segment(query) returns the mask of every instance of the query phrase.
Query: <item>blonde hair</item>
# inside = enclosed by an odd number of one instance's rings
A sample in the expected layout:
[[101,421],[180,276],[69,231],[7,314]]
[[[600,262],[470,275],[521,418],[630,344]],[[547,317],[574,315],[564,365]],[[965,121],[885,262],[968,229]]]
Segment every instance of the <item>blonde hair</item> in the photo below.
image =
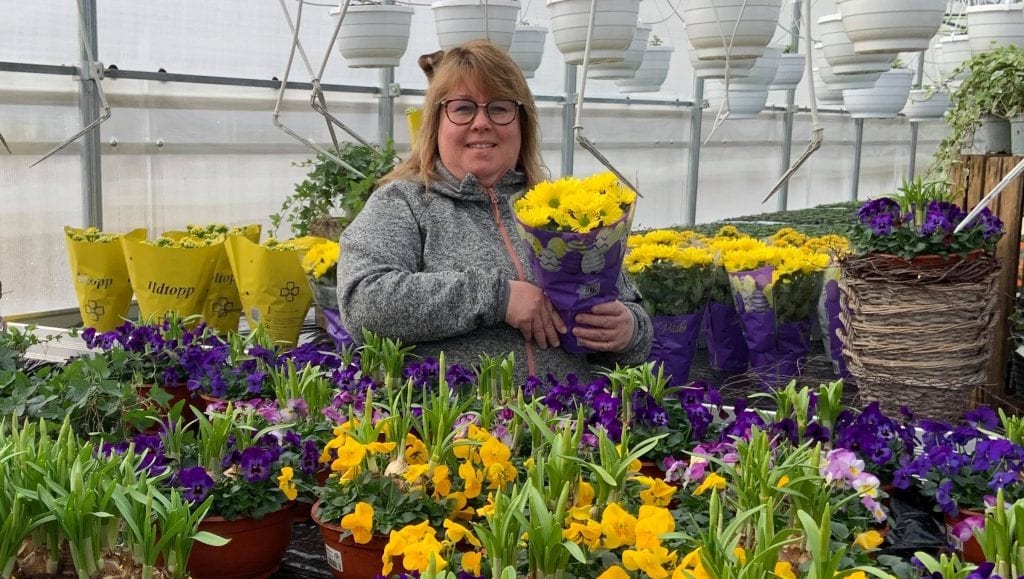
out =
[[443,113],[439,102],[457,88],[469,82],[495,99],[519,100],[522,104],[516,119],[521,129],[521,145],[516,168],[525,174],[528,188],[547,178],[548,172],[542,161],[540,132],[537,109],[528,85],[517,64],[502,50],[487,40],[473,40],[446,52],[441,60],[434,67],[434,73],[425,96],[422,125],[410,156],[380,180],[380,184],[395,180],[408,180],[421,182],[429,186],[430,181],[441,178],[435,168],[439,154],[438,145],[439,123]]

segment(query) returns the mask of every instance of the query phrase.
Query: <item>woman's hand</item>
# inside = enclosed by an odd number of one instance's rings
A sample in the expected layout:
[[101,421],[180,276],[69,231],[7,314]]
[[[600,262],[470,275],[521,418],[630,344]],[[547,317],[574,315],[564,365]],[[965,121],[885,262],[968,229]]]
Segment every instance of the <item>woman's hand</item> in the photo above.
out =
[[560,346],[559,334],[564,334],[567,330],[562,320],[547,297],[540,288],[529,283],[520,281],[509,281],[510,294],[505,315],[505,322],[521,331],[525,341],[534,343],[542,349]]
[[616,300],[597,305],[588,313],[581,313],[576,316],[575,321],[578,325],[574,328],[573,333],[580,345],[596,351],[617,352],[623,351],[629,344],[634,334],[635,328],[635,320],[632,312],[621,302]]

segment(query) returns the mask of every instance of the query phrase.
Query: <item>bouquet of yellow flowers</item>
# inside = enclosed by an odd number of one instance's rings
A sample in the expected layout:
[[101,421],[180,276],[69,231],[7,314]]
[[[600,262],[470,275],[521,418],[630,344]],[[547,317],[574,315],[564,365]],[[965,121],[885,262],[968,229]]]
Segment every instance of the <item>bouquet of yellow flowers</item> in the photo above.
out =
[[712,237],[701,239],[701,243],[711,250],[715,261],[709,289],[709,298],[704,323],[704,327],[709,360],[709,364],[714,370],[734,372],[746,371],[749,364],[749,353],[736,309],[728,274],[722,262],[722,256],[733,251],[745,251],[760,245],[759,241],[740,232],[733,225],[725,225]]
[[520,233],[529,254],[534,277],[560,315],[569,330],[562,342],[566,350],[575,353],[586,353],[590,350],[579,345],[573,337],[572,330],[576,314],[591,310],[594,306],[618,299],[617,287],[636,200],[635,192],[621,184],[612,173],[606,171],[581,180],[569,177],[550,182],[543,182],[513,199],[513,207]]
[[693,232],[679,232],[667,230],[655,230],[641,236],[631,236],[624,265],[644,297],[644,307],[652,318],[654,334],[649,360],[661,364],[673,384],[683,384],[687,382],[691,363],[696,350],[696,341],[703,317],[713,268],[713,256],[706,247],[685,246],[695,239]]
[[788,380],[797,375],[810,350],[810,328],[820,292],[821,273],[829,264],[830,256],[802,247],[761,244],[748,250],[738,250],[726,253],[722,257],[723,265],[728,272],[734,292],[737,311],[739,315],[750,355],[750,365],[766,384],[771,385]]
[[146,239],[146,229],[137,229],[125,234],[107,233],[93,227],[84,229],[65,227],[66,242],[73,283],[84,328],[93,328],[100,332],[111,331],[122,324],[129,308],[133,292],[124,254],[119,242],[122,237],[130,239]]
[[326,240],[312,246],[302,259],[302,266],[309,280],[314,300],[323,318],[323,327],[339,347],[353,343],[351,337],[343,325],[338,308],[337,297],[337,265],[340,254],[340,244],[335,241]]

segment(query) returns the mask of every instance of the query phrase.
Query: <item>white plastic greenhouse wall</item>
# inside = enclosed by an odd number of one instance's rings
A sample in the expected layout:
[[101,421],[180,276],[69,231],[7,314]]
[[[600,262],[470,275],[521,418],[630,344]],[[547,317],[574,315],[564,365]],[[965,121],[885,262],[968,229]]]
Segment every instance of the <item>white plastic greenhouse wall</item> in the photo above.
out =
[[[99,127],[102,159],[102,226],[111,232],[147,227],[152,235],[190,223],[261,223],[267,231],[269,219],[306,171],[292,164],[311,157],[312,151],[271,124],[276,88],[108,78],[102,84],[112,109],[111,118]],[[59,68],[80,65],[76,0],[0,0],[0,130],[13,154],[0,149],[0,281],[3,285],[2,316],[75,307],[62,227],[86,225],[80,149],[77,142],[32,168],[28,167],[50,149],[79,130],[78,78]],[[267,80],[284,76],[292,36],[279,0],[97,0],[98,61],[121,70]],[[676,12],[680,0],[642,0],[639,17],[675,49],[668,78],[660,92],[635,95],[645,104],[628,103],[612,81],[587,80],[585,96],[622,99],[584,105],[583,131],[621,172],[634,180],[644,197],[637,208],[636,229],[684,224],[689,213],[686,198],[693,73],[688,60],[685,27]],[[697,223],[777,209],[776,201],[759,203],[782,172],[783,110],[787,94],[774,90],[758,119],[727,120],[712,131],[716,112],[704,110],[696,217]],[[787,208],[794,209],[850,199],[853,178],[855,124],[842,110],[822,108],[825,144],[790,181]],[[895,190],[910,168],[911,124],[905,118],[866,121],[857,195],[862,199]],[[328,109],[369,141],[380,142],[376,90],[380,85],[379,71],[349,68],[337,52],[329,59],[322,82],[367,87],[366,92],[327,92]],[[549,33],[542,63],[530,85],[540,100],[546,162],[554,176],[562,175],[563,111],[567,68]],[[430,6],[416,2],[410,45],[394,76],[401,89],[425,90],[426,81],[415,59],[438,48]],[[335,22],[327,13],[334,4],[323,0],[305,3],[300,37],[314,69],[323,58]],[[318,143],[330,142],[323,118],[310,109],[307,90],[288,90],[280,121]],[[945,130],[942,120],[921,123],[916,168],[921,173]],[[423,98],[404,94],[395,101],[394,138],[400,154],[410,149],[404,109],[420,105]],[[796,115],[792,159],[796,159],[810,138],[810,114]],[[532,24],[547,24],[548,16],[543,0],[522,0],[522,16]],[[571,172],[582,176],[603,168],[589,153],[577,146]],[[819,0],[812,5],[812,19],[837,11],[832,0]],[[289,80],[306,82],[311,79],[297,57]],[[808,105],[806,78],[796,92],[797,106]],[[776,44],[788,44],[789,32],[779,27]],[[785,3],[781,22],[790,22],[792,5]],[[293,16],[298,0],[283,0]],[[926,53],[926,79],[933,76]]]

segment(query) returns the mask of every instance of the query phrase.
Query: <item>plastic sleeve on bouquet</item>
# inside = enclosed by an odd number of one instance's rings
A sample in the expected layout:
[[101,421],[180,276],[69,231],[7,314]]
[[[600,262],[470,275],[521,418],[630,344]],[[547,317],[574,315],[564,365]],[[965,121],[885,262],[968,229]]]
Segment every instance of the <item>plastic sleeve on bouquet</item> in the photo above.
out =
[[516,219],[517,225],[529,256],[530,265],[538,286],[545,292],[567,327],[567,333],[561,340],[562,347],[570,353],[589,353],[594,351],[579,344],[572,332],[577,314],[587,312],[597,305],[616,300],[618,296],[617,285],[633,213],[634,207],[613,225],[596,229],[586,233],[556,232],[526,226]]
[[334,342],[339,351],[345,347],[351,347],[355,345],[354,341],[343,325],[339,310],[330,308],[322,308],[322,312],[326,322],[326,330],[328,334]]
[[171,313],[184,317],[200,314],[210,284],[218,253],[222,251],[220,243],[204,247],[189,248],[153,246],[136,240],[122,238],[121,242],[129,275],[137,298],[141,319],[159,318]]
[[707,308],[707,313],[705,317],[705,332],[710,368],[719,371],[738,372],[745,371],[749,364],[749,352],[743,334],[742,327],[735,306],[709,301]]
[[[110,331],[123,324],[130,305],[133,291],[120,241],[104,243],[72,240],[68,235],[81,234],[84,230],[65,226],[65,237],[74,288],[84,328],[93,328],[100,332]],[[146,229],[137,229],[123,235],[121,239],[144,240],[147,234]]]
[[237,282],[244,313],[251,328],[262,325],[274,341],[286,345],[295,345],[312,301],[312,293],[301,265],[302,250],[273,250],[252,242],[244,237],[235,236],[227,239],[225,243],[233,274]]
[[697,338],[704,315],[704,309],[697,312],[672,316],[658,316],[652,318],[654,334],[650,354],[648,360],[662,365],[670,385],[681,385],[687,383],[697,344]]

